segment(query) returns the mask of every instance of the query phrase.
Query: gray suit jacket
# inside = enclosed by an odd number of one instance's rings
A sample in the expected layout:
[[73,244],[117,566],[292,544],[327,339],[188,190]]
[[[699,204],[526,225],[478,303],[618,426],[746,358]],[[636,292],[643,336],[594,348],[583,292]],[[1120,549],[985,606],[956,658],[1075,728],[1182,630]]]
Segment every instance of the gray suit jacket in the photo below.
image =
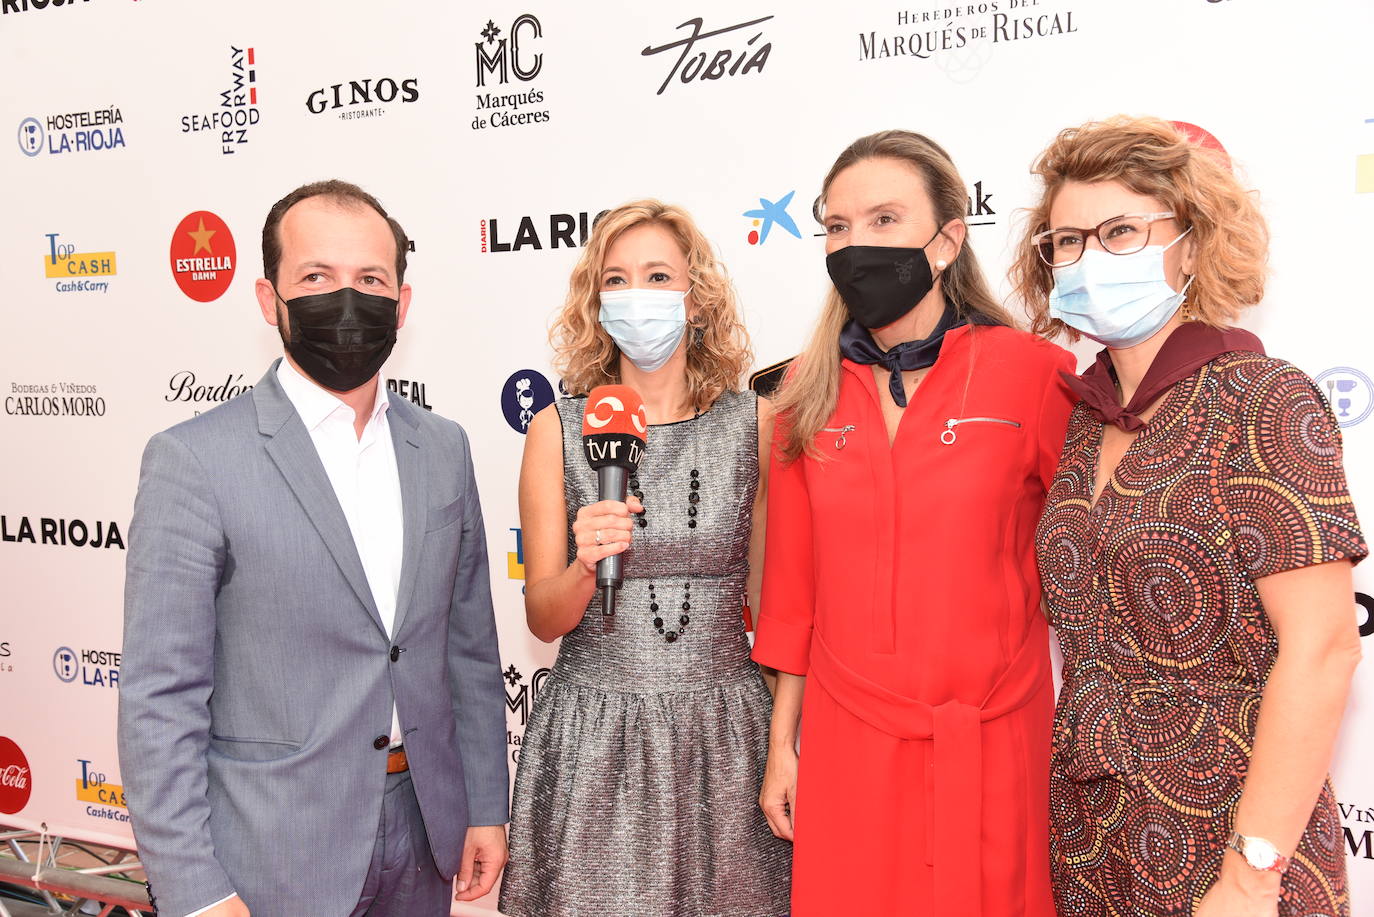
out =
[[135,835],[161,913],[177,917],[237,892],[256,917],[333,917],[350,912],[360,894],[378,829],[394,698],[433,858],[445,877],[457,870],[467,826],[506,822],[508,782],[503,689],[491,599],[484,530],[467,437],[459,426],[391,395],[389,418],[403,499],[404,549],[393,640],[382,625],[346,520],[307,431],[276,379],[276,363],[252,391],[153,437],[146,448],[129,537],[119,718],[120,761]]

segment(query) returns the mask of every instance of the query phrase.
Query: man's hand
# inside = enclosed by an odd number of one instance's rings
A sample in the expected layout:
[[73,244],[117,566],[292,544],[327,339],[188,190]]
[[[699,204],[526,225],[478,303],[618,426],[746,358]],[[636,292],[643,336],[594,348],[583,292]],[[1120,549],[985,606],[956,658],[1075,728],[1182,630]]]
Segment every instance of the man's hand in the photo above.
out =
[[202,912],[198,917],[251,917],[249,910],[239,897],[236,895]]
[[470,826],[467,831],[461,863],[457,879],[455,901],[474,901],[490,892],[507,861],[508,853],[505,825],[490,826]]

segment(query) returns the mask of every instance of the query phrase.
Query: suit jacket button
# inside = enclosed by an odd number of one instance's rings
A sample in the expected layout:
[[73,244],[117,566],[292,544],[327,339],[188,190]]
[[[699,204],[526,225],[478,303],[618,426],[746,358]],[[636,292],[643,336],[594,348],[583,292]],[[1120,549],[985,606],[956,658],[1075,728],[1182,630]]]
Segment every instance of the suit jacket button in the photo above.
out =
[[397,646],[392,646],[390,650],[390,660],[397,663],[402,649]]
[[378,750],[382,750],[387,748],[390,742],[389,737],[384,735],[382,735],[373,740],[373,747]]

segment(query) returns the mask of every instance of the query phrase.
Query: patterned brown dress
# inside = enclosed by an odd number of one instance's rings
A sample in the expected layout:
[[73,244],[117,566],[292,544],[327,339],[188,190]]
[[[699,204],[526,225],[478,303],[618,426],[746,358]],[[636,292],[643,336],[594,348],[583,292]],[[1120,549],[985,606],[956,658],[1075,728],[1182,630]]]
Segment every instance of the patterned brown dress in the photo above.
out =
[[[1103,424],[1080,402],[1071,418],[1064,450],[1036,539],[1049,615],[1061,641],[1065,678],[1056,713],[1051,781],[1051,855],[1056,905],[1062,917],[1188,915],[1216,878],[1246,774],[1263,690],[1279,647],[1252,581],[1280,571],[1368,554],[1345,483],[1338,426],[1314,383],[1292,365],[1251,351],[1218,354],[1175,384],[1124,456],[1095,507],[1091,504]],[[1339,812],[1328,780],[1283,882],[1280,915],[1350,915]]]

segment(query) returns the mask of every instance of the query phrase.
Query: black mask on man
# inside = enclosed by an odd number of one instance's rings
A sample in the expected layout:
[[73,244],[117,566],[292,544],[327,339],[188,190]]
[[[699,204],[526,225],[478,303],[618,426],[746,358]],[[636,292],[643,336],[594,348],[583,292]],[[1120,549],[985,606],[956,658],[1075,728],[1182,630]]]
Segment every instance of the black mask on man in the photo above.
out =
[[[828,254],[826,261],[827,270],[851,315],[863,327],[871,330],[892,324],[916,306],[933,289],[934,279],[923,248],[851,245]],[[941,233],[937,230],[927,246]]]
[[277,294],[286,307],[290,330],[289,336],[279,327],[286,350],[305,373],[327,389],[344,393],[362,386],[380,370],[395,345],[399,312],[399,300],[365,293],[349,286],[326,293],[309,295],[286,300]]

